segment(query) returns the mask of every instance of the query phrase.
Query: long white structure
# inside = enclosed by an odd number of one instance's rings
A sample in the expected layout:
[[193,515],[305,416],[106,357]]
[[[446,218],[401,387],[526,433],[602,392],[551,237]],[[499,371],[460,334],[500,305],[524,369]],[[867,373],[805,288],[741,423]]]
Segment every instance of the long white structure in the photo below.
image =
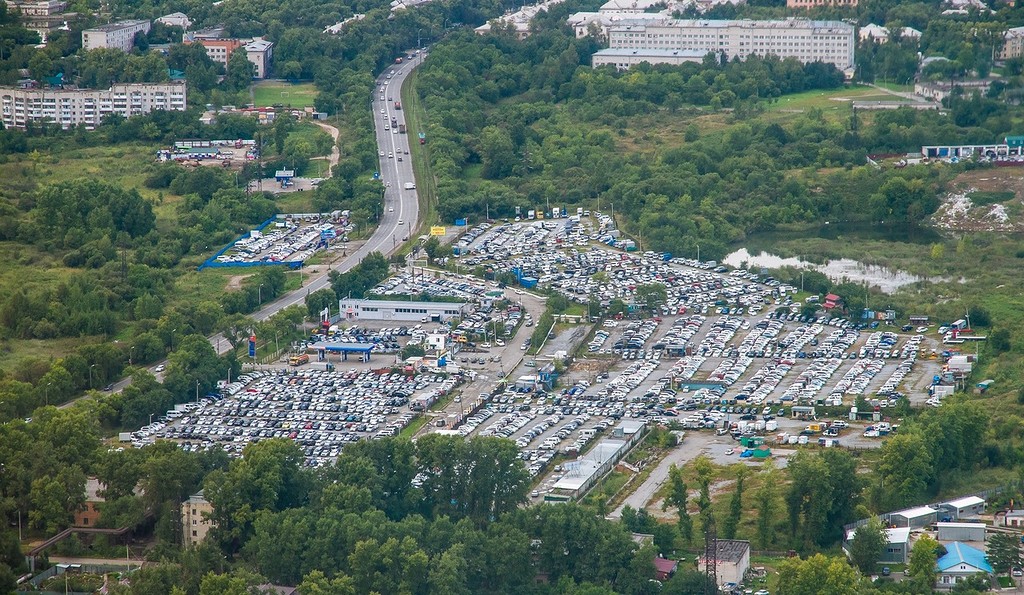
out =
[[128,20],[104,25],[82,31],[82,41],[83,49],[88,50],[105,48],[116,49],[129,53],[133,47],[136,33],[149,33],[151,26],[150,20]]
[[832,64],[844,72],[854,68],[855,29],[852,25],[837,21],[821,21],[789,18],[784,20],[687,20],[675,19],[639,24],[623,24],[610,27],[608,31],[609,47],[613,49],[646,50],[689,50],[722,55],[726,58],[775,55],[781,58],[793,57],[804,63],[820,62]]
[[105,90],[61,89],[31,89],[0,87],[0,120],[6,128],[25,128],[29,122],[55,122],[65,129],[78,125],[84,125],[88,129],[93,129],[101,123],[103,117],[109,114],[116,114],[126,118],[137,115],[146,114],[154,110],[183,111],[187,108],[186,87],[184,81],[173,83],[145,84],[116,84]]
[[445,322],[453,318],[461,317],[469,313],[472,305],[468,303],[388,300],[358,299],[344,299],[339,301],[339,309],[343,319],[348,321],[367,320],[388,320],[408,322],[421,322],[426,321]]

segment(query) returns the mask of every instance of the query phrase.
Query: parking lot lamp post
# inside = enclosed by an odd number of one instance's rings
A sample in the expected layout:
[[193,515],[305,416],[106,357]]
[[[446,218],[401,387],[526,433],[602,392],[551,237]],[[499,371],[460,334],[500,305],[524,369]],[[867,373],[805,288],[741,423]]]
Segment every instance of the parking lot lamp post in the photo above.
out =
[[149,424],[152,425],[153,413],[150,413],[149,416]]
[[802,294],[804,291],[804,272],[801,272],[800,275],[801,285],[800,290]]
[[696,246],[697,253],[696,258],[699,264],[700,260],[700,247],[698,243]]
[[258,304],[261,305],[262,303],[262,299],[261,295],[263,284],[258,285]]
[[199,401],[199,394],[200,382],[197,378],[196,383],[196,402],[198,405]]

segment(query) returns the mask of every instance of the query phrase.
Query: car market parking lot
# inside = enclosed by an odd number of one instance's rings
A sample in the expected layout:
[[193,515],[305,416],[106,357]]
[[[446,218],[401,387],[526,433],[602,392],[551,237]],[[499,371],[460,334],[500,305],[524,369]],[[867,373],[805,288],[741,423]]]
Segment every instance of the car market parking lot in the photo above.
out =
[[136,432],[133,438],[139,446],[155,439],[171,439],[187,450],[201,450],[220,445],[231,455],[238,456],[248,443],[271,438],[286,438],[295,441],[303,450],[308,465],[314,466],[332,463],[346,444],[356,441],[396,435],[411,422],[415,415],[407,406],[411,398],[427,393],[446,394],[457,385],[457,377],[438,374],[404,374],[363,369],[337,370],[331,372],[306,369],[288,369],[246,374],[224,389],[224,398],[207,397],[168,413],[163,420]]

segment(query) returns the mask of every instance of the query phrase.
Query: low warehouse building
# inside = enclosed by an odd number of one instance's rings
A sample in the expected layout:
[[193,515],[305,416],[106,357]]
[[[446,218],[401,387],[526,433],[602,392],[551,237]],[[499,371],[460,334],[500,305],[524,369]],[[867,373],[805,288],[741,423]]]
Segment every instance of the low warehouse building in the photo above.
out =
[[889,522],[896,527],[921,528],[936,522],[938,511],[935,509],[927,506],[923,506],[892,513],[889,517]]
[[339,308],[343,318],[349,321],[364,320],[374,320],[412,322],[421,322],[425,321],[442,322],[455,318],[464,316],[470,312],[470,304],[463,302],[440,302],[356,299],[339,300]]
[[986,501],[982,498],[975,496],[970,496],[950,501],[939,505],[940,515],[943,519],[958,520],[968,518],[976,518],[985,512]]
[[937,530],[937,537],[940,542],[952,541],[973,542],[985,542],[986,525],[982,523],[942,522],[936,524]]

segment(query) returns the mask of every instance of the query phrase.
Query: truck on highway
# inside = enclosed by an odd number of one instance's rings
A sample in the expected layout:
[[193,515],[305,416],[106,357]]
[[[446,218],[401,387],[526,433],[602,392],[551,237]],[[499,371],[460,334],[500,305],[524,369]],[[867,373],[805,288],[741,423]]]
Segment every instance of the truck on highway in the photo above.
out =
[[400,124],[399,123],[398,128],[400,134],[405,134],[406,132],[406,128],[405,124]]
[[417,134],[419,139],[419,144],[424,145],[425,143],[425,133],[421,132]]
[[395,109],[398,110],[402,110],[400,101],[395,101],[394,104]]
[[401,64],[403,62],[403,58],[402,57],[397,57],[395,60],[396,65],[397,64]]
[[404,189],[407,190],[414,190],[416,187],[414,183],[410,182],[406,182],[404,185]]

